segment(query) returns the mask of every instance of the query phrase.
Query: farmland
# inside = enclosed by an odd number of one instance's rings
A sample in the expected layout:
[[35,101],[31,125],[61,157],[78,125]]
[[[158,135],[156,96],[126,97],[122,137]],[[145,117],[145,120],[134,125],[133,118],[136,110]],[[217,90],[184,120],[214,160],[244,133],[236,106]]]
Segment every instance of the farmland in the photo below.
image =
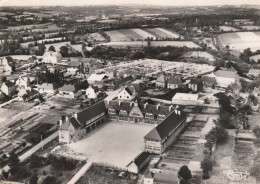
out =
[[232,50],[242,51],[245,49],[249,48],[253,51],[260,49],[260,32],[238,32],[234,33],[224,33],[219,35],[219,40],[222,46],[224,47],[229,44],[229,48]]
[[[151,41],[151,46],[158,47],[163,47],[167,46],[180,47],[197,48],[199,48],[200,47],[196,44],[190,41]],[[113,42],[103,43],[99,44],[99,45],[115,47],[119,48],[122,47],[128,47],[126,46],[133,47],[146,47],[148,46],[147,42],[141,41],[120,41],[122,42],[118,41],[117,42]]]
[[123,29],[119,30],[107,31],[105,32],[110,38],[112,42],[125,41],[131,41],[144,40],[148,38],[148,37],[154,39],[174,38],[179,38],[179,36],[178,34],[162,28],[151,28],[147,29]]

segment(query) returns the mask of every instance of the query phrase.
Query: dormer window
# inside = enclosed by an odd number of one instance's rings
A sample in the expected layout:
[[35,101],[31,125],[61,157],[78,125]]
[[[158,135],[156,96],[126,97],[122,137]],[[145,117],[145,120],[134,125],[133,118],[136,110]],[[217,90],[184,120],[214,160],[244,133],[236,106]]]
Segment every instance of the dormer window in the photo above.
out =
[[157,119],[158,118],[159,120],[163,120],[167,117],[164,115],[158,115]]
[[108,112],[110,114],[116,114],[116,111],[113,109],[109,109]]
[[127,111],[123,110],[120,110],[119,115],[124,116],[128,116],[128,115]]
[[145,116],[145,118],[154,119],[154,115],[150,113],[146,113]]

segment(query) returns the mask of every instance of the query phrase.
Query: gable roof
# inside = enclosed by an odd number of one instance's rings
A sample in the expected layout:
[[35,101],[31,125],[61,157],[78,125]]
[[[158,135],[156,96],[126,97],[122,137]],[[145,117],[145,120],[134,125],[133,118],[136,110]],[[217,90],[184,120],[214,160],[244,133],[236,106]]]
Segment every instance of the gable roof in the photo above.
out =
[[170,84],[174,84],[181,85],[182,83],[181,79],[179,78],[181,77],[170,77],[168,80],[169,85]]
[[38,89],[44,89],[49,90],[53,90],[57,89],[57,86],[53,85],[55,84],[49,83],[45,83],[41,84],[39,87],[38,85]]
[[63,91],[74,92],[75,90],[75,89],[74,85],[66,85],[62,86],[60,89],[59,87],[59,91]]
[[130,87],[126,87],[125,89],[126,91],[129,95],[133,95],[133,94],[129,88]]
[[106,78],[107,78],[107,75],[105,74],[91,74],[89,78],[88,77],[88,81],[101,81]]
[[4,83],[8,88],[10,87],[14,87],[15,85],[15,84],[9,81],[8,81]]
[[161,82],[165,83],[166,82],[166,78],[165,75],[162,74],[156,81],[157,82]]
[[135,158],[134,159],[134,160],[130,162],[127,166],[127,167],[132,163],[136,163],[134,164],[138,167],[141,166],[146,159],[149,158],[150,154],[149,152],[143,152],[140,154]]
[[186,113],[184,112],[179,113],[181,114],[177,114],[174,112],[172,112],[168,117],[159,124],[146,135],[145,138],[146,139],[162,140],[173,130],[179,126],[179,124],[183,122],[186,118]]
[[203,75],[202,81],[205,82],[216,84],[217,84],[216,79],[214,77],[204,76]]
[[103,100],[99,102],[78,113],[77,114],[77,119],[81,124],[85,124],[87,121],[100,114],[107,111],[106,110],[106,109],[104,101]]
[[201,81],[202,80],[197,78],[193,78],[190,80],[190,84],[193,84],[198,85]]

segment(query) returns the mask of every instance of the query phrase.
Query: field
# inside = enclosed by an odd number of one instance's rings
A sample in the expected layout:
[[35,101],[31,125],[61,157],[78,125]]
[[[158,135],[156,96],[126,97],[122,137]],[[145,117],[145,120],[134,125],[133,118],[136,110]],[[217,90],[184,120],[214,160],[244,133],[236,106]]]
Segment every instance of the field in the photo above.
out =
[[151,28],[149,29],[125,29],[109,31],[104,32],[110,37],[112,42],[127,41],[131,41],[144,40],[148,38],[148,37],[151,38],[155,40],[156,38],[160,39],[167,38],[179,38],[179,34],[178,34],[162,28]]
[[[61,37],[57,37],[59,38],[51,38],[42,40],[38,40],[37,43],[51,42],[56,41],[60,41],[65,38]],[[29,44],[34,44],[34,41],[30,42],[21,43],[22,48],[23,47],[28,47]]]
[[149,125],[144,125],[134,124],[123,122],[116,122],[110,121],[103,125],[99,128],[87,135],[87,137],[74,143],[72,143],[67,146],[62,148],[67,149],[65,154],[63,149],[60,150],[61,154],[78,156],[83,157],[90,159],[95,162],[99,163],[103,163],[108,165],[112,165],[117,167],[124,168],[139,154],[144,150],[144,141],[143,137],[154,127]]
[[224,33],[219,35],[219,39],[222,46],[224,47],[227,45],[229,45],[229,49],[233,50],[242,51],[245,49],[249,48],[253,51],[260,49],[260,32],[238,32],[234,33]]
[[50,23],[46,23],[44,24],[35,24],[31,25],[15,26],[9,26],[8,29],[10,30],[17,31],[25,29],[31,29],[29,30],[33,29],[36,30],[34,29],[38,29],[51,30],[59,28],[54,24]]
[[[151,41],[151,46],[158,47],[164,47],[168,46],[181,47],[195,48],[199,48],[200,47],[196,44],[190,41]],[[120,47],[124,48],[129,46],[130,47],[137,47],[135,48],[142,47],[147,47],[147,42],[141,41],[117,41],[119,42],[114,42],[102,43],[98,45],[108,46],[115,47],[121,48]]]

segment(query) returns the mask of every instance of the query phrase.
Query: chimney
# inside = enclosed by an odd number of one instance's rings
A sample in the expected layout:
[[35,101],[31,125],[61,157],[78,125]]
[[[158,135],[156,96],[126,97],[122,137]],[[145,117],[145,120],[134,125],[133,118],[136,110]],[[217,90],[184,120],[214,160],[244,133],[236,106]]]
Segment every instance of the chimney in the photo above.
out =
[[62,120],[60,118],[59,122],[59,126],[63,125],[62,124]]
[[77,113],[74,113],[73,115],[76,120],[77,118]]
[[175,111],[174,111],[176,115],[178,114],[178,110],[176,108]]
[[160,104],[157,104],[156,109],[156,110],[160,110],[159,109]]
[[119,107],[121,104],[121,100],[119,100],[118,103]]
[[144,105],[145,110],[146,108],[148,103],[147,101]]
[[134,102],[132,100],[130,103],[131,108],[134,104]]
[[171,104],[169,107],[169,113],[173,107]]
[[178,110],[177,112],[180,116],[181,115],[181,111]]
[[65,121],[69,121],[67,120],[69,119],[67,115],[65,118]]

